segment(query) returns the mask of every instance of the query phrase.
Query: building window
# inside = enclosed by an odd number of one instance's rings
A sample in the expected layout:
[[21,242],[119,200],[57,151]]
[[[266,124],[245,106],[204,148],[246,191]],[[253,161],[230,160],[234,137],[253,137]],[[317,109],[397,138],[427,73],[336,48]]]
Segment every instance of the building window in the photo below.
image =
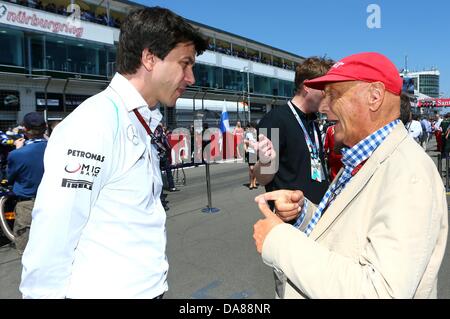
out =
[[0,28],[0,41],[2,48],[0,51],[0,64],[6,65],[10,65],[24,67],[23,58],[24,53],[23,44],[23,32],[13,30],[5,28]]
[[79,95],[67,94],[66,97],[66,111],[72,111],[77,107],[83,102],[90,97],[92,96],[88,95]]
[[[47,111],[64,112],[64,99],[63,94],[57,93],[47,93]],[[65,99],[65,111],[69,112],[74,110],[77,107],[83,102],[91,96],[89,95],[82,95],[66,94]],[[36,92],[36,111],[43,111],[46,109],[45,96],[45,92]]]
[[59,111],[59,112],[63,111],[62,94],[58,93],[47,93],[47,100],[44,92],[36,92],[36,111],[43,111],[46,109],[49,111]]

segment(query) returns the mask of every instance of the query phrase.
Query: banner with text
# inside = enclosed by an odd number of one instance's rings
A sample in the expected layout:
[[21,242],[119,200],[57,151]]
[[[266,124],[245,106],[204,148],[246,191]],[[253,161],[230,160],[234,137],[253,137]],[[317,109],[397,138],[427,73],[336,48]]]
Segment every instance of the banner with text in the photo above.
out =
[[80,20],[79,17],[79,10],[74,9],[73,13],[69,16],[64,16],[47,12],[0,1],[0,24],[2,24],[29,29],[41,32],[46,32],[74,38],[110,44],[114,44],[113,37],[113,30],[112,28]]

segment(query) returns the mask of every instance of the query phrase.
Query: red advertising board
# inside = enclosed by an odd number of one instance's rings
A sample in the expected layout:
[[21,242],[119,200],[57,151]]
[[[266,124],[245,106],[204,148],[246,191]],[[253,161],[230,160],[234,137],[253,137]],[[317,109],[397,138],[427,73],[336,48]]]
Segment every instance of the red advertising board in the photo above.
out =
[[418,100],[417,105],[419,107],[450,107],[450,98],[433,98],[431,99],[426,99]]

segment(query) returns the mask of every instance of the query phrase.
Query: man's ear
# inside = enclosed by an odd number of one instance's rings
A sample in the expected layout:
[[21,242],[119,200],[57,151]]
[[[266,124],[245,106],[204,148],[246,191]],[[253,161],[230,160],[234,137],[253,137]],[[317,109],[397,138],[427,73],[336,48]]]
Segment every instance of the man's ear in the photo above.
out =
[[142,52],[141,58],[141,62],[144,68],[148,71],[152,71],[157,60],[158,59],[156,55],[155,55],[147,48],[145,48]]
[[300,94],[302,97],[306,97],[310,91],[310,88],[302,84],[300,88],[299,89]]
[[385,95],[385,87],[384,83],[380,82],[372,82],[374,83],[370,83],[368,97],[368,102],[369,108],[372,112],[376,112],[380,108],[383,103]]

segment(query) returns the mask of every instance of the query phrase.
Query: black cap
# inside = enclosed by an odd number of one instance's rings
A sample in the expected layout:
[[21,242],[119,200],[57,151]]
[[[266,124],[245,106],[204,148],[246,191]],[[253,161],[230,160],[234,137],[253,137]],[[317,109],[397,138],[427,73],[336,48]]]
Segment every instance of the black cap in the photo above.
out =
[[37,128],[41,128],[45,126],[46,122],[44,117],[41,113],[37,112],[30,112],[25,115],[23,119],[23,126],[24,126],[29,129]]

